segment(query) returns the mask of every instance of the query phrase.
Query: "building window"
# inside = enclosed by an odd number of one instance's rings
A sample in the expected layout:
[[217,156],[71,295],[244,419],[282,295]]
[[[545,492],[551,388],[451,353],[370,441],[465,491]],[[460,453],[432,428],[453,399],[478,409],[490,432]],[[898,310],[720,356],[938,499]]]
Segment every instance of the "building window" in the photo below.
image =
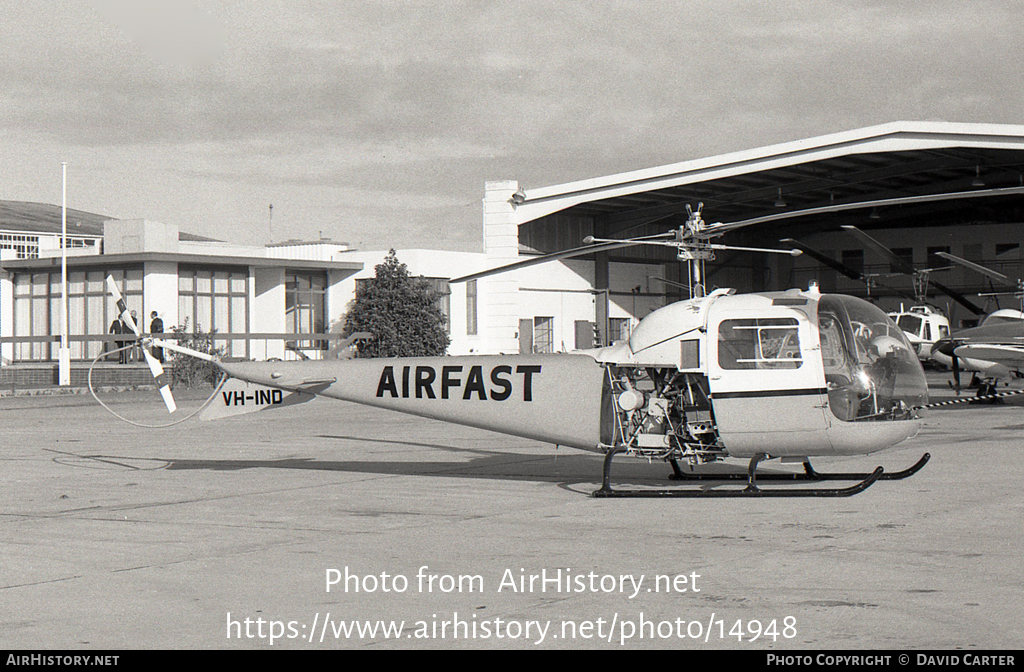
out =
[[[105,335],[118,314],[114,301],[107,293],[105,278],[110,275],[117,284],[130,310],[134,310],[143,322],[143,271],[139,269],[104,271],[68,271],[68,332],[69,336]],[[46,273],[19,273],[14,276],[14,336],[48,336],[59,335],[61,328],[61,272]],[[59,346],[57,342],[16,343],[13,358],[18,361],[51,361],[57,359]],[[112,342],[75,340],[69,342],[70,357],[75,360],[88,360],[116,347]]]
[[864,251],[860,249],[854,250],[843,250],[841,253],[841,263],[853,271],[859,274],[863,274],[864,270]]
[[[901,247],[897,248],[892,248],[893,255],[906,265],[912,267],[914,266],[913,249],[912,247]],[[901,269],[896,267],[897,265],[893,263],[889,263],[889,273],[897,273],[901,272]]]
[[631,322],[630,318],[609,318],[609,344],[623,341],[628,339],[630,335],[630,326]]
[[[236,269],[204,269],[179,267],[178,279],[179,325],[194,333],[215,331],[220,334],[244,333],[248,332],[248,271]],[[215,339],[215,346],[225,348],[228,356],[248,357],[245,339]]]
[[430,289],[436,296],[435,302],[438,309],[444,317],[444,328],[446,333],[450,334],[450,321],[451,316],[450,307],[450,298],[451,292],[449,282],[447,278],[441,278],[423,277]]
[[997,257],[1019,252],[1020,247],[1020,243],[997,243],[995,247],[995,253]]
[[[317,334],[325,332],[327,274],[323,272],[287,272],[286,277],[286,332],[294,334]],[[327,350],[327,341],[307,341],[291,341],[286,347],[299,350]]]
[[[71,249],[91,247],[96,247],[96,239],[90,238],[77,238],[68,236],[67,241],[67,248]],[[63,241],[61,243],[63,246]]]
[[0,234],[0,249],[8,249],[15,250],[18,259],[34,258],[38,258],[39,254],[39,240],[38,236],[23,235],[17,234]]
[[477,279],[467,281],[466,286],[466,331],[467,335],[478,335],[478,299],[477,290],[478,292]]
[[950,253],[950,246],[934,246],[927,248],[927,253],[926,268],[939,268],[948,265],[948,260],[938,256],[938,252]]
[[533,327],[533,353],[553,353],[553,317],[535,317]]

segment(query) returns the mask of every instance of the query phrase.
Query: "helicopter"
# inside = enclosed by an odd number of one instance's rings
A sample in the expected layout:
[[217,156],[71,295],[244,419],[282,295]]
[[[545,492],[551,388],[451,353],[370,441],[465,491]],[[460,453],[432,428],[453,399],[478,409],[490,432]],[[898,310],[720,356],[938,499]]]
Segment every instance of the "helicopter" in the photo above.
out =
[[[691,272],[691,298],[656,309],[641,320],[626,342],[567,354],[501,355],[293,361],[232,361],[185,348],[170,340],[142,336],[112,278],[106,280],[123,318],[134,332],[169,412],[176,411],[165,370],[148,352],[151,346],[210,361],[224,373],[204,407],[204,417],[213,418],[302,403],[319,395],[603,454],[602,483],[594,497],[845,497],[862,492],[878,481],[904,479],[916,473],[930,460],[927,452],[911,467],[891,473],[879,466],[870,473],[819,473],[810,464],[811,457],[868,455],[914,437],[922,425],[918,411],[955,402],[928,403],[927,385],[920,359],[903,331],[879,307],[857,297],[821,293],[815,288],[745,294],[724,288],[706,292],[704,266],[721,249],[800,255],[803,251],[734,247],[710,241],[736,228],[782,219],[861,208],[1024,193],[1024,188],[999,188],[847,203],[774,214],[734,222],[707,224],[698,206],[675,231],[632,239],[585,239],[585,246],[532,258],[449,281],[458,282],[550,261],[633,245],[674,246],[678,259],[687,261]],[[747,486],[652,489],[611,487],[612,458],[620,454],[671,463],[673,480],[717,484],[744,479]],[[762,474],[759,481],[856,481],[847,487],[764,488],[758,485],[757,466],[770,459],[803,464],[803,472]],[[747,460],[746,474],[696,471],[697,467],[731,458]]]
[[[597,497],[839,497],[859,494],[879,480],[905,479],[920,470],[931,457],[926,453],[912,466],[899,472],[820,473],[811,466],[811,457],[865,455],[886,449],[916,435],[922,424],[917,412],[928,405],[927,383],[921,363],[903,331],[877,306],[853,296],[821,293],[815,288],[745,294],[724,287],[705,292],[703,266],[719,250],[745,250],[796,255],[801,251],[736,247],[709,242],[736,224],[706,224],[698,207],[676,231],[632,240],[586,239],[587,248],[647,244],[675,246],[678,258],[690,262],[693,297],[655,310],[640,321],[627,340],[605,347],[563,354],[485,355],[279,362],[229,361],[139,333],[112,278],[106,281],[126,322],[142,342],[145,356],[169,411],[175,408],[163,366],[147,353],[151,346],[210,361],[224,373],[204,417],[213,418],[290,405],[323,396],[604,454],[601,487],[592,494]],[[746,482],[745,487],[612,488],[611,461],[619,454],[671,463],[673,480],[700,483]],[[695,468],[730,458],[747,460],[746,474],[710,472]],[[803,465],[803,472],[757,474],[758,465],[770,459]],[[812,487],[762,488],[763,481],[812,481]],[[821,487],[819,481],[855,480],[847,487]]]

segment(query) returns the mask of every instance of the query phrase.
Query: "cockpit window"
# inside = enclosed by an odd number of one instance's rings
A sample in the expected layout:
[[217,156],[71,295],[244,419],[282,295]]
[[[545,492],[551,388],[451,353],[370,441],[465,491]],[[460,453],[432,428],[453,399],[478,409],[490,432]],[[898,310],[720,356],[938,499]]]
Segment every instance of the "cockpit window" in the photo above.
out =
[[798,321],[793,318],[727,319],[719,325],[719,363],[722,368],[729,370],[752,369],[797,369],[803,364],[798,333]]
[[905,332],[917,335],[921,335],[921,330],[923,319],[919,316],[908,314],[901,314],[897,319],[898,326]]
[[819,326],[821,349],[830,409],[837,418],[844,421],[890,419],[907,416],[913,407],[925,403],[927,399],[927,384],[917,356],[900,328],[876,306],[856,298],[839,295],[826,295],[819,301]]

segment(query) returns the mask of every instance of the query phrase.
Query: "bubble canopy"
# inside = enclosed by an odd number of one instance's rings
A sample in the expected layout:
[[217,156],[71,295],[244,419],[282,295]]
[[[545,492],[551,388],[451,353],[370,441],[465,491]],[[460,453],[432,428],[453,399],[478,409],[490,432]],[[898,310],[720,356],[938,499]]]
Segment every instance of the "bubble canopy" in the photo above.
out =
[[837,419],[848,421],[901,419],[911,415],[913,407],[927,403],[927,382],[918,358],[902,330],[879,308],[863,300],[850,296],[829,294],[821,297],[818,308],[821,349],[830,409]]

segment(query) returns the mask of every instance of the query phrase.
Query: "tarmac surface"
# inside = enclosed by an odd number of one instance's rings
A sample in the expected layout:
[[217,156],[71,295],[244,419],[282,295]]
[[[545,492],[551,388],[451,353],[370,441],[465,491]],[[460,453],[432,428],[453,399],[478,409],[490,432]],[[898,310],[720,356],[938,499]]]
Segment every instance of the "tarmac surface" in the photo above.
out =
[[[998,406],[965,404],[927,412],[919,436],[872,457],[815,459],[818,471],[899,470],[931,452],[930,464],[908,480],[878,482],[856,497],[772,499],[598,499],[588,496],[600,483],[602,456],[325,399],[313,403],[212,422],[192,420],[160,430],[134,426],[111,417],[89,395],[0,398],[0,649],[185,649],[488,648],[839,650],[843,649],[1015,649],[1024,641],[1024,493],[1024,396]],[[102,394],[113,410],[141,424],[169,422],[155,391]],[[670,488],[669,465],[619,457],[612,472],[614,482]],[[182,414],[199,407],[204,394],[177,394]],[[931,373],[935,401],[950,397],[943,374]],[[768,461],[765,470],[797,470]]]

